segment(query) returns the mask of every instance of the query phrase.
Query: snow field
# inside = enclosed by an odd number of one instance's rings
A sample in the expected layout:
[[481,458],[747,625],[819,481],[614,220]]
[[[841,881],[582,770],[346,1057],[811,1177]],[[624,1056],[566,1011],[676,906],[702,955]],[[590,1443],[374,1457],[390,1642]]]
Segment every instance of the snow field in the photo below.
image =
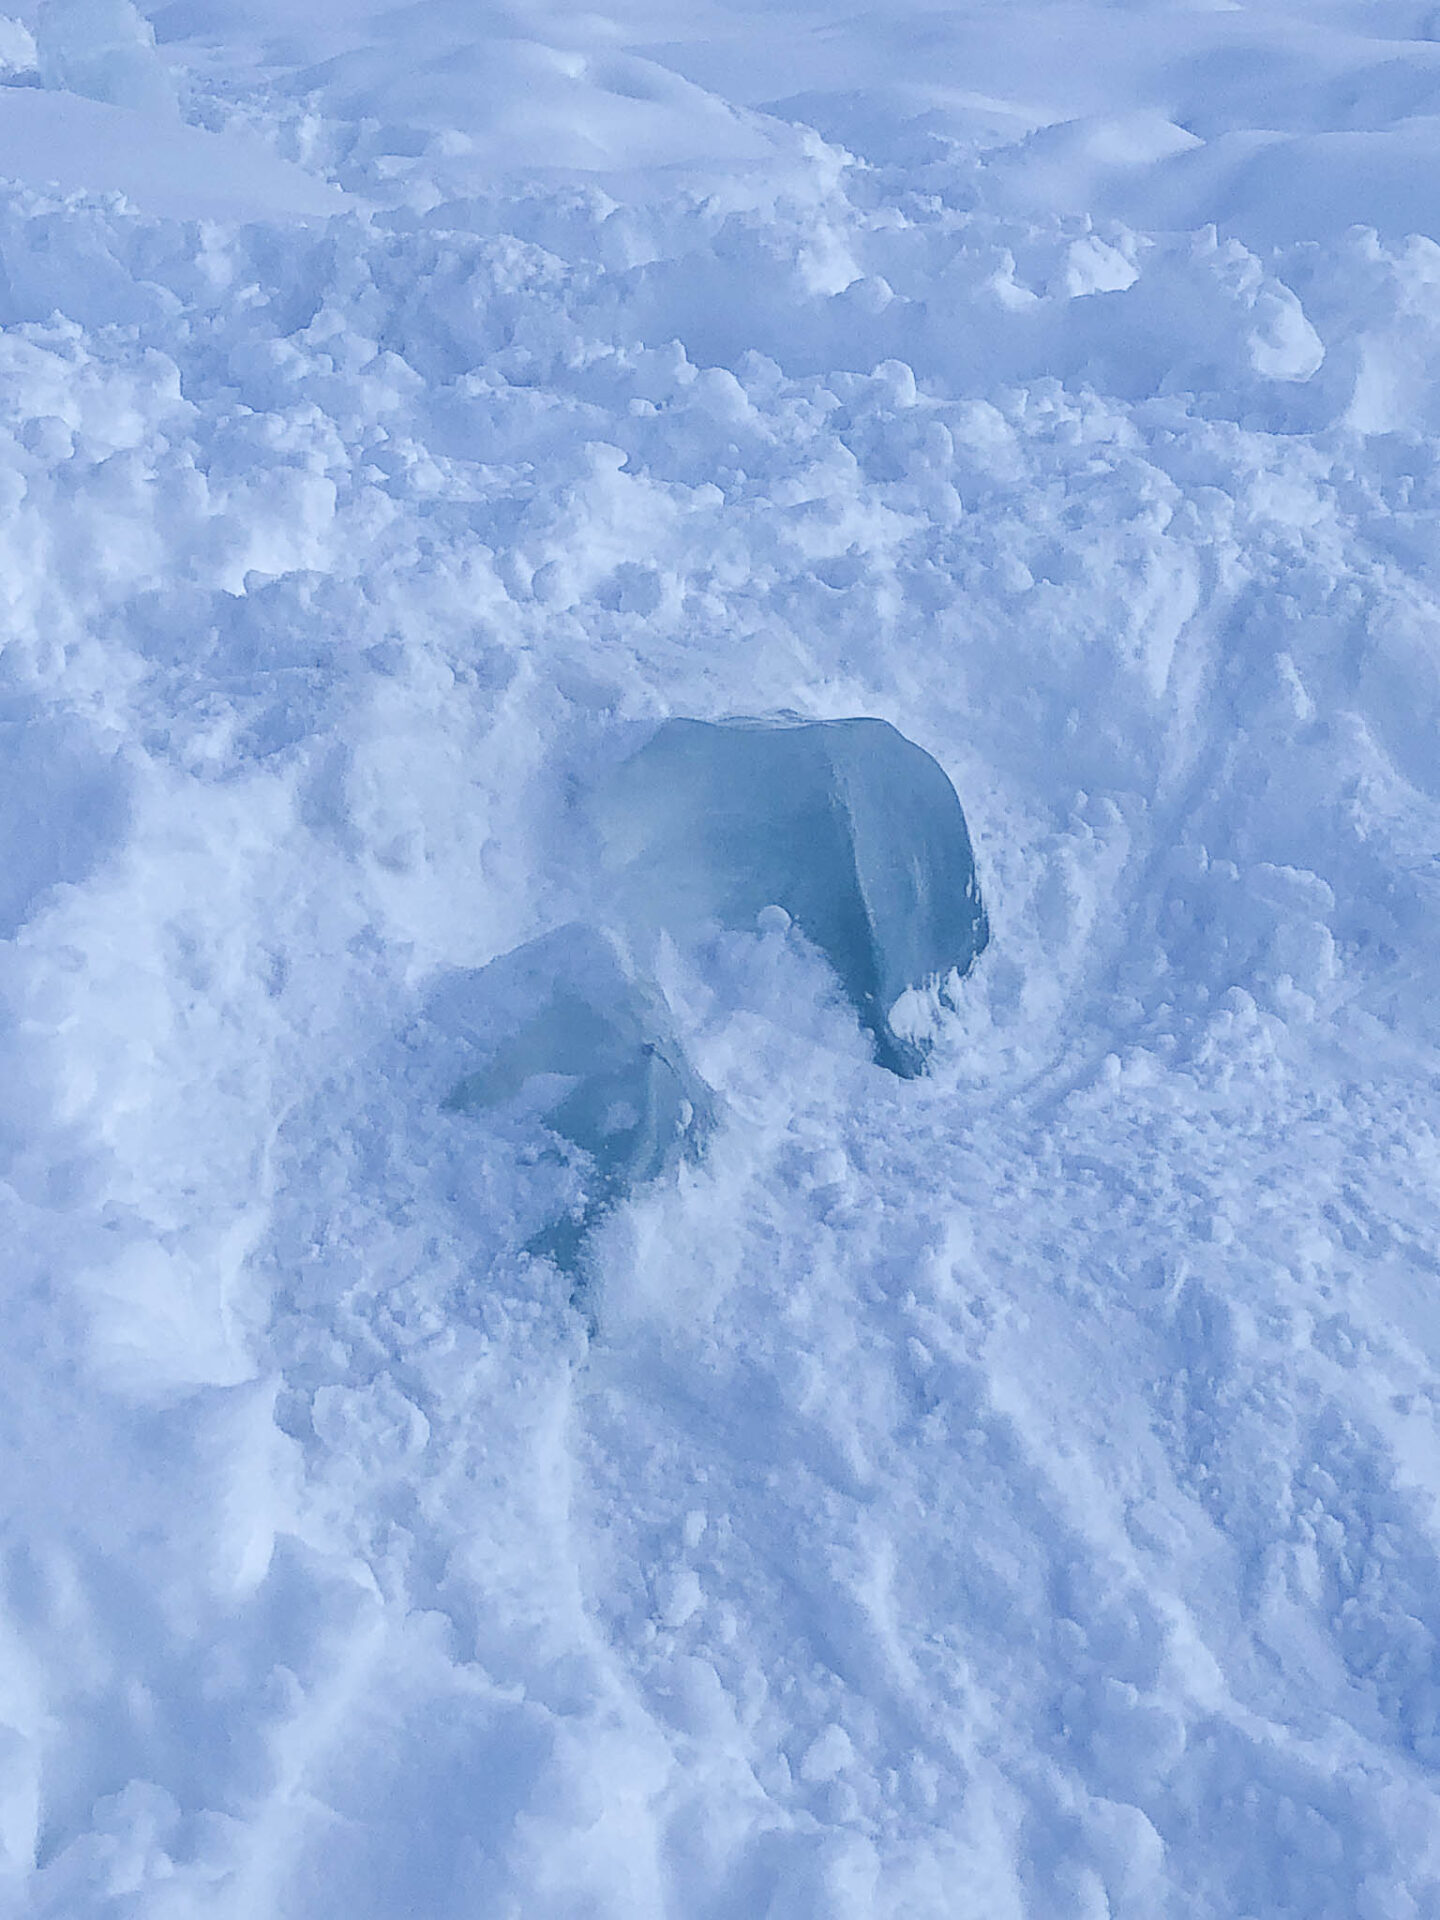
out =
[[[1436,225],[1420,183],[1392,191],[1394,150],[1429,152],[1430,45],[1409,13],[1056,9],[1026,88],[1027,15],[880,15],[816,37],[814,16],[697,14],[682,47],[665,23],[406,9],[385,28],[339,11],[299,27],[252,10],[88,13],[28,13],[16,97],[33,133],[109,112],[217,143],[204,218],[125,183],[97,132],[78,195],[39,147],[0,208],[0,741],[7,1389],[0,1784],[5,1909],[19,1915],[684,1917],[1423,1916],[1437,1901],[1434,1201],[1435,632]],[[663,717],[781,710],[883,716],[941,761],[966,806],[994,934],[928,1079],[903,1086],[879,1071],[824,972],[773,927],[664,964],[671,1014],[724,1114],[705,1163],[639,1197],[598,1234],[592,1329],[552,1266],[518,1252],[567,1174],[538,1136],[442,1111],[459,1073],[436,988],[583,911],[592,871],[573,800]],[[1360,232],[1313,166],[1351,136],[1369,141]],[[292,170],[255,187],[236,156],[242,133]]]

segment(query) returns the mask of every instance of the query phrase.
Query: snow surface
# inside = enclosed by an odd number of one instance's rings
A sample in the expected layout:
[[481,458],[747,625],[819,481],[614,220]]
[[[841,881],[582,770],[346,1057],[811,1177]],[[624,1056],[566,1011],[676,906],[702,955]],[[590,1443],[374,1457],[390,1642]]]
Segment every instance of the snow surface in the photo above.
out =
[[[1439,1012],[1430,972],[1440,933],[1440,18],[1428,0],[996,5],[501,4],[45,0],[0,23],[0,832],[0,1211],[7,1254],[0,1612],[0,1912],[65,1920],[1007,1920],[1422,1920],[1440,1910]],[[922,1078],[885,1074],[824,966],[772,926],[661,955],[667,1016],[716,1105],[709,1149],[612,1211],[591,1237],[588,1317],[553,1262],[524,1253],[549,1135],[448,1110],[464,1051],[434,1010],[443,983],[576,919],[593,885],[575,799],[662,719],[779,712],[886,719],[940,762],[965,804],[993,935]]]

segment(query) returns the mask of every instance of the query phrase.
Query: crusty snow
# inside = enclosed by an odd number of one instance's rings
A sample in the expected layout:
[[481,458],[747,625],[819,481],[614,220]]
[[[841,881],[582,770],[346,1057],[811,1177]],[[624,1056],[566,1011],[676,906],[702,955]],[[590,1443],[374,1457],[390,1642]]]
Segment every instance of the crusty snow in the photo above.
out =
[[[957,0],[553,4],[553,0],[36,0],[0,23],[0,1352],[0,1914],[80,1920],[1417,1920],[1440,1914],[1440,383],[1440,15],[1428,0]],[[666,717],[877,716],[936,757],[963,800],[993,932],[921,1079],[886,1074],[817,955],[773,923],[660,953],[657,989],[718,1116],[706,1150],[611,1210],[592,1236],[586,1291],[527,1246],[541,1190],[574,1172],[542,1125],[446,1109],[462,1065],[442,1010],[458,976],[576,919],[595,884],[579,801]]]

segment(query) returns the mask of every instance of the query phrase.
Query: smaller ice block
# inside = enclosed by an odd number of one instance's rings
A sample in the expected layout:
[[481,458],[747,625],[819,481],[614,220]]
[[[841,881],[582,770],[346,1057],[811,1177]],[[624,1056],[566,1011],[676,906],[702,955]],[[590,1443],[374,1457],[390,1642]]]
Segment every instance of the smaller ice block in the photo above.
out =
[[555,1224],[535,1245],[566,1265],[574,1263],[588,1229],[625,1195],[687,1158],[696,1158],[714,1121],[711,1092],[689,1066],[659,995],[633,977],[611,940],[586,926],[571,925],[527,944],[448,988],[448,1024],[488,1056],[484,1065],[461,1080],[444,1103],[450,1111],[472,1112],[522,1101],[551,1131],[590,1157],[585,1204],[579,1216]]

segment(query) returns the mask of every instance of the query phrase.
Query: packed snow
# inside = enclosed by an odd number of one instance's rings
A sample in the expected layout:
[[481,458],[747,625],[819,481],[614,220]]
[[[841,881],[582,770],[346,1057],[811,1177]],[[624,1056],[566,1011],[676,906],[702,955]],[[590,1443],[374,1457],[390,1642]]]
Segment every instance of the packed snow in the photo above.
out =
[[[1440,17],[1428,0],[795,4],[379,0],[10,0],[0,27],[0,1208],[7,1258],[0,1610],[0,1913],[76,1920],[1425,1920],[1440,1910],[1440,1009],[1428,970],[1440,939]],[[785,904],[639,936],[589,807],[672,721],[882,721],[932,762],[963,805],[991,938],[971,971],[879,1009],[928,1053],[908,1079],[874,1059],[864,997]]]

